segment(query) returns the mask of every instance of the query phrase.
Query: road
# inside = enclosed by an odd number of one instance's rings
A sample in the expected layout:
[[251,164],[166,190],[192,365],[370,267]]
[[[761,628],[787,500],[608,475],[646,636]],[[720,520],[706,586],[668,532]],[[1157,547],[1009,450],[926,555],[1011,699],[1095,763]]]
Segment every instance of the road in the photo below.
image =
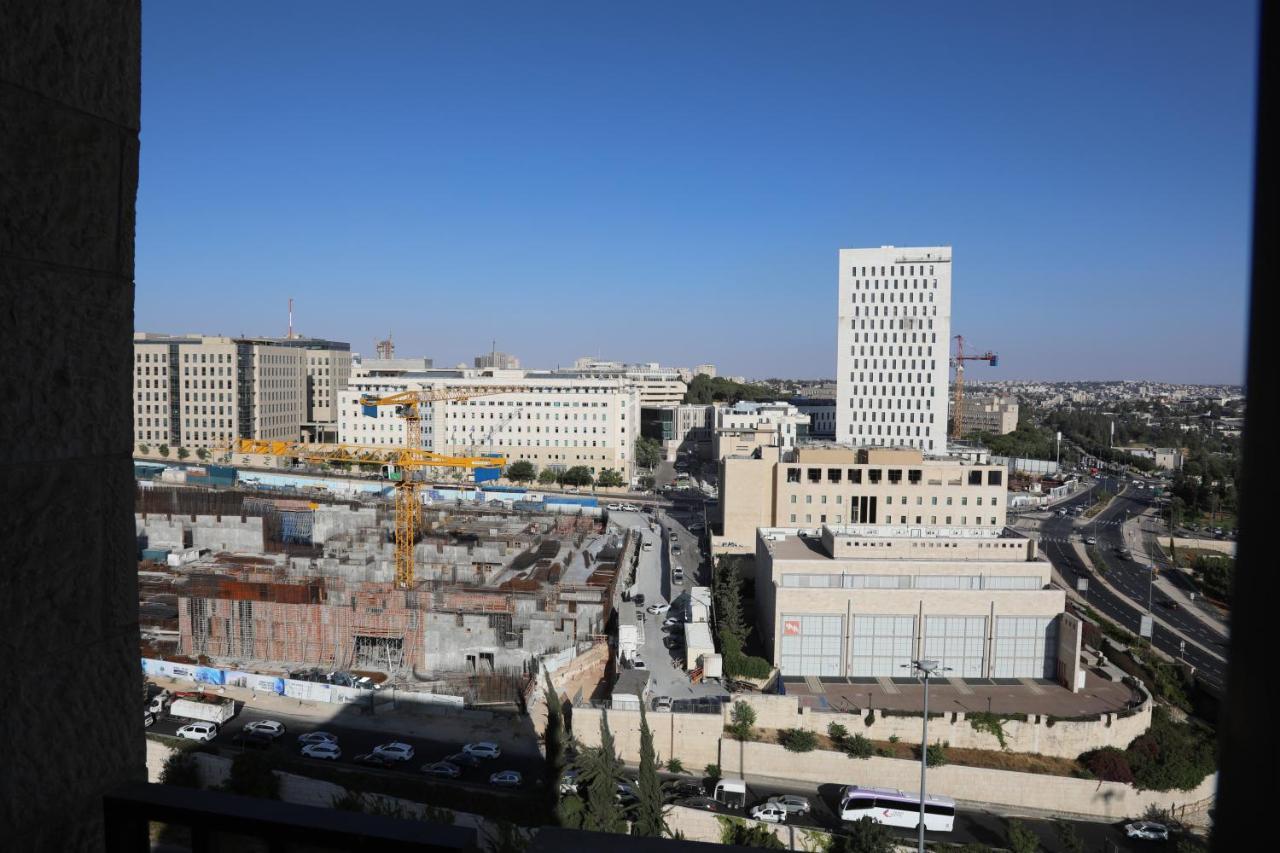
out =
[[[544,762],[536,753],[525,755],[504,754],[501,758],[484,762],[477,768],[464,768],[459,780],[446,780],[422,774],[421,767],[461,750],[463,744],[455,741],[433,740],[343,725],[333,720],[320,723],[313,719],[266,712],[245,705],[237,716],[223,725],[212,743],[235,748],[232,739],[248,722],[260,720],[277,720],[286,726],[286,734],[277,740],[275,748],[300,756],[297,735],[313,731],[325,731],[337,735],[343,756],[332,764],[356,768],[369,772],[406,774],[447,784],[479,785],[487,791],[493,790],[487,782],[490,773],[500,770],[519,770],[526,778],[526,787],[543,772]],[[351,762],[354,756],[371,751],[375,746],[393,741],[409,743],[414,747],[415,755],[400,768],[382,770]],[[150,733],[173,736],[188,721],[166,716],[146,730]],[[331,763],[315,759],[318,765]]]
[[[1092,504],[1094,489],[1101,484],[1120,496],[1094,519],[1077,521],[1071,517],[1049,516],[1041,525],[1043,550],[1064,580],[1074,588],[1078,578],[1091,580],[1085,597],[1090,606],[1134,634],[1138,634],[1141,617],[1147,610],[1147,569],[1144,564],[1122,559],[1115,551],[1121,544],[1121,522],[1141,506],[1142,499],[1129,496],[1124,481],[1106,478],[1070,501],[1060,504],[1059,508]],[[1159,619],[1192,637],[1183,651],[1180,638],[1158,622],[1153,625],[1153,643],[1162,651],[1176,659],[1180,657],[1196,668],[1196,674],[1215,687],[1222,688],[1225,672],[1225,640],[1217,636],[1196,617],[1163,604],[1169,597],[1153,591],[1153,603]],[[1107,579],[1121,594],[1114,593],[1090,574],[1070,543],[1094,535],[1098,541],[1096,548],[1106,569]]]

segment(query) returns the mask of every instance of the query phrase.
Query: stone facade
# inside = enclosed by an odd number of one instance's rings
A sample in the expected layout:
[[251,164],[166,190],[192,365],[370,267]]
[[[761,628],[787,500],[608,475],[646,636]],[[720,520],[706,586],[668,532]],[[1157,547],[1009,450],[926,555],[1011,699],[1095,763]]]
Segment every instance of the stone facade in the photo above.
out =
[[[10,679],[4,702],[5,743],[41,746],[12,752],[0,777],[0,836],[13,851],[102,849],[102,794],[122,782],[145,779],[138,654],[137,593],[133,555],[130,392],[135,203],[137,184],[140,78],[140,3],[11,0],[0,5],[0,256],[0,349],[6,404],[0,412],[0,482],[8,509],[0,526],[0,544],[7,564],[0,580],[0,672],[21,673],[36,659],[46,663],[40,678]],[[86,772],[84,743],[93,742],[92,772]]]

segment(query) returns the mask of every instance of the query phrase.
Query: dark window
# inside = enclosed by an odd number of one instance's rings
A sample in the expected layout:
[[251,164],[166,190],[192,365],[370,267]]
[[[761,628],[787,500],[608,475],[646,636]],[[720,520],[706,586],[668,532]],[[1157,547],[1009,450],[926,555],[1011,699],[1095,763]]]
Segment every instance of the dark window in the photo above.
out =
[[862,473],[861,469],[848,469],[848,479],[850,484],[860,484],[862,481]]
[[874,484],[880,483],[882,475],[882,469],[868,469],[868,477],[869,483]]
[[988,485],[997,486],[1002,484],[1002,471],[998,470],[988,471]]
[[787,468],[787,482],[792,483],[799,483],[801,480],[801,473],[799,468]]
[[949,806],[926,803],[925,808],[926,814],[945,816],[949,817],[953,817],[955,813],[954,807]]
[[807,478],[810,483],[817,483],[821,482],[821,468],[809,468],[807,471]]
[[968,485],[982,485],[982,471],[970,471],[968,474]]
[[919,484],[922,479],[922,471],[917,469],[908,470],[908,482],[911,484]]
[[875,807],[875,803],[874,799],[867,797],[854,797],[846,801],[843,808],[847,810],[858,810],[869,809]]
[[902,471],[899,469],[888,469],[888,481],[892,484],[900,484],[902,477]]
[[840,483],[842,478],[842,473],[841,469],[835,468],[828,468],[827,475],[829,482],[836,483]]

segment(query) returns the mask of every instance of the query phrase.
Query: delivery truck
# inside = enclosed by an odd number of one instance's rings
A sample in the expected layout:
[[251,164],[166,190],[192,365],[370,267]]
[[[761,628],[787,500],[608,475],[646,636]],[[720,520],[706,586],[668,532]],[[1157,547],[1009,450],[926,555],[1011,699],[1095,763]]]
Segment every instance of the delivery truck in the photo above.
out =
[[179,693],[169,707],[170,716],[191,720],[212,722],[221,725],[235,716],[235,702],[231,698],[199,693]]

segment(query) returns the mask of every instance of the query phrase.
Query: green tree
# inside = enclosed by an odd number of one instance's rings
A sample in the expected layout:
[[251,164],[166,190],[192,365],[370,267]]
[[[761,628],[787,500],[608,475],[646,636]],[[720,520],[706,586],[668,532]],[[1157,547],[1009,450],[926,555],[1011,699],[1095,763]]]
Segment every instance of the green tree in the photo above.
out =
[[660,837],[666,834],[666,829],[663,808],[663,795],[661,782],[657,774],[657,765],[652,733],[647,723],[646,713],[642,703],[640,714],[640,757],[637,790],[638,801],[635,807],[632,834],[649,837]]
[[874,754],[875,750],[871,741],[859,732],[846,739],[842,746],[847,755],[854,758],[865,759],[869,758]]
[[192,788],[201,788],[197,761],[193,751],[186,749],[179,749],[170,754],[164,763],[160,777],[160,784]]
[[834,835],[827,847],[827,853],[891,853],[895,849],[893,837],[887,827],[874,821],[867,816],[855,822],[848,824],[849,831],[848,835]]
[[754,710],[746,701],[738,700],[732,705],[730,732],[740,741],[752,740],[753,730],[757,718]]
[[559,694],[552,682],[549,671],[544,670],[547,717],[545,733],[546,792],[548,801],[545,805],[549,813],[559,818],[560,783],[566,769],[566,749],[563,716],[563,709]]
[[1012,853],[1036,853],[1039,849],[1039,838],[1029,827],[1017,820],[1009,820],[1006,829],[1006,845]]
[[658,465],[661,459],[661,444],[655,439],[642,436],[636,440],[635,449],[635,462],[643,468],[652,469]]
[[207,460],[211,455],[209,450],[205,448],[201,447],[196,450],[196,454],[199,459],[203,461]]
[[507,467],[505,474],[508,479],[514,482],[530,482],[534,480],[536,475],[534,467],[531,462],[524,460],[520,460],[513,463]]
[[783,730],[779,733],[779,742],[786,749],[795,753],[813,751],[817,745],[817,738],[814,732],[808,730],[791,728]]
[[758,823],[748,824],[741,819],[720,817],[721,829],[721,835],[720,840],[722,844],[765,849],[786,850],[785,846],[767,826]]
[[713,763],[709,763],[704,768],[704,775],[710,782],[712,786],[721,778],[721,770],[719,764]]
[[137,446],[140,452],[145,455],[150,453],[150,446],[145,443],[141,443]]
[[843,725],[833,722],[829,724],[827,732],[829,738],[838,746],[842,746],[844,742],[849,736],[848,730]]
[[586,752],[582,775],[587,785],[586,809],[582,829],[623,834],[627,831],[627,822],[618,799],[618,784],[622,778],[622,766],[617,754],[614,739],[608,725],[607,712],[602,712],[600,724],[600,746]]
[[606,488],[615,488],[625,486],[625,481],[620,473],[612,469],[604,469],[599,475],[597,479],[597,485]]
[[493,823],[491,828],[484,831],[485,849],[493,853],[522,853],[528,849],[530,839],[526,831],[516,824],[510,821],[499,819]]
[[557,472],[549,468],[545,468],[537,475],[537,482],[544,485],[556,484],[558,477]]
[[158,447],[158,451],[162,457],[169,457],[170,447],[166,444],[162,444]]
[[236,755],[232,762],[226,788],[229,792],[261,798],[279,800],[280,778],[275,774],[272,760],[265,754],[259,751],[247,750]]
[[684,765],[680,759],[676,757],[671,757],[666,763],[666,768],[670,773],[683,774],[685,771]]
[[1073,825],[1063,820],[1054,820],[1053,824],[1055,833],[1062,848],[1066,853],[1084,853],[1084,844]]
[[177,456],[181,461],[186,459],[190,456],[190,452],[185,446],[180,446],[177,451]]
[[573,466],[559,475],[558,481],[563,485],[576,486],[588,486],[592,484],[593,478],[590,469],[586,466]]

